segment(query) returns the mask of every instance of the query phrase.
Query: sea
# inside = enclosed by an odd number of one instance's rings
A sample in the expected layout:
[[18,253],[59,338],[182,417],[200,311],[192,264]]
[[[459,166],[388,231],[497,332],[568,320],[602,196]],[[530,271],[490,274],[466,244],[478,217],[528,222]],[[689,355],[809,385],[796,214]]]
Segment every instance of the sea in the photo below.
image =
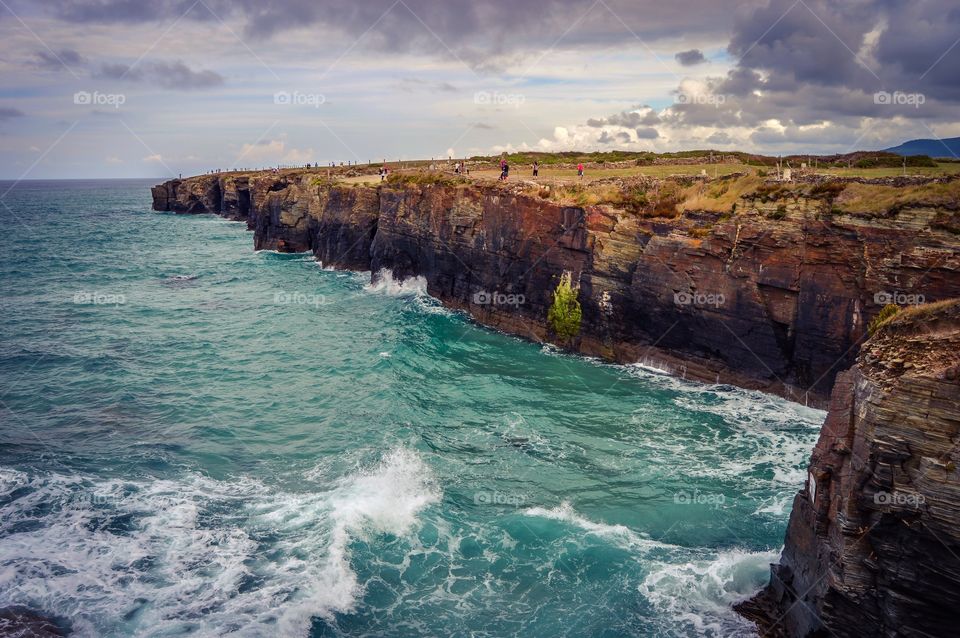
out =
[[21,607],[53,619],[75,636],[433,636],[614,637],[751,636],[757,632],[731,608],[763,587],[782,548],[788,515],[825,413],[761,393],[687,381],[641,365],[611,365],[488,329],[430,297],[423,279],[396,280],[391,274],[326,270],[309,255],[256,251],[246,225],[219,218],[152,212],[149,187],[157,180],[0,181],[0,299],[0,608]]

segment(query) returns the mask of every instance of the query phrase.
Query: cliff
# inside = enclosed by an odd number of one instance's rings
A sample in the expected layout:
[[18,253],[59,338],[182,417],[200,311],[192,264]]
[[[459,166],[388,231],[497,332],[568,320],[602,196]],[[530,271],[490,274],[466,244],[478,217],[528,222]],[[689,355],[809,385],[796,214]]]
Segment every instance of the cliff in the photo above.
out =
[[763,593],[740,609],[744,614],[758,621],[765,635],[810,636],[956,636],[957,605],[960,601],[960,479],[957,468],[960,461],[960,300],[902,311],[865,344],[855,367],[838,375],[827,419],[811,459],[806,485],[795,497],[781,561],[772,568],[771,583]]
[[154,209],[182,213],[213,213],[248,222],[257,248],[290,252],[311,251],[327,266],[378,272],[386,267],[397,277],[424,276],[431,295],[487,325],[539,341],[557,341],[546,320],[552,292],[564,270],[578,283],[583,316],[580,334],[569,346],[582,353],[622,362],[644,361],[696,380],[729,382],[773,392],[811,405],[824,405],[838,372],[851,367],[869,322],[893,295],[929,301],[960,296],[960,261],[957,213],[960,185],[956,180],[811,182],[784,186],[746,175],[714,180],[615,180],[585,188],[456,179],[433,173],[397,174],[389,182],[364,185],[332,180],[324,168],[277,173],[230,173],[169,181],[153,188]]

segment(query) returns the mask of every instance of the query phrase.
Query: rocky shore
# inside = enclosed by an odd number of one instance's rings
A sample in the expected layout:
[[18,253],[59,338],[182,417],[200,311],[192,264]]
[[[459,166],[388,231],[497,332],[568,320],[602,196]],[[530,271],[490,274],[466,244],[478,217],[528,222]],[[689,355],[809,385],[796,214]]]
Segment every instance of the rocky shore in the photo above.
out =
[[[470,181],[433,174],[396,175],[388,183],[344,184],[324,170],[303,170],[209,175],[169,181],[153,188],[153,209],[181,213],[211,213],[246,222],[253,231],[255,248],[291,252],[312,251],[325,266],[378,273],[389,268],[395,277],[424,276],[430,293],[450,307],[461,309],[483,324],[538,341],[559,341],[545,318],[555,286],[564,271],[578,284],[583,313],[580,336],[565,345],[576,351],[618,362],[645,362],[683,377],[765,390],[810,405],[825,406],[838,373],[852,366],[869,323],[889,300],[937,300],[960,296],[960,257],[956,207],[939,192],[957,190],[957,181],[925,180],[931,193],[903,202],[896,199],[905,184],[862,184],[863,179],[783,186],[739,175],[717,180],[653,180],[617,186],[637,199],[627,204],[591,203],[590,189],[577,195],[582,202],[559,201],[537,185]],[[892,199],[889,208],[874,210],[880,198]]]

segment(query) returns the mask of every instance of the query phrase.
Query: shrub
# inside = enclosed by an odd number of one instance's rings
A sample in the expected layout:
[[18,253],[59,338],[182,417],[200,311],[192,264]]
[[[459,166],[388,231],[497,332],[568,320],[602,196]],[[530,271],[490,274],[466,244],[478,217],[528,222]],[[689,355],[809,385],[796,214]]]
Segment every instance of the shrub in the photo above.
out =
[[767,214],[767,218],[774,220],[780,220],[784,219],[787,215],[787,210],[786,205],[780,204],[775,211],[772,211]]
[[823,182],[816,185],[810,190],[810,196],[816,198],[821,198],[829,200],[832,200],[837,197],[840,193],[844,191],[847,186],[845,182],[833,180],[831,181]]
[[568,341],[579,334],[582,315],[581,305],[577,299],[579,290],[572,287],[570,272],[564,272],[553,294],[553,302],[548,311],[547,319],[555,334],[562,339]]
[[887,304],[882,309],[878,315],[868,324],[868,334],[872,337],[877,330],[901,310],[897,304]]

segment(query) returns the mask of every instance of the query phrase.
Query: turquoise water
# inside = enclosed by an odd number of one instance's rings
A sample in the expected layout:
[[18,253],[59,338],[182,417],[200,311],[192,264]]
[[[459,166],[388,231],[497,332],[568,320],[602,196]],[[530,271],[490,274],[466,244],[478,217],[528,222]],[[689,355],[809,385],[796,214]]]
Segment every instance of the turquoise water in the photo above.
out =
[[790,500],[799,486],[824,413],[732,387],[692,384],[635,366],[614,366],[564,354],[477,326],[426,296],[417,280],[368,286],[369,275],[323,270],[307,256],[254,252],[246,226],[210,216],[190,217],[150,212],[148,181],[21,182],[4,197],[0,260],[4,318],[0,327],[0,605],[21,604],[68,621],[83,636],[359,636],[723,636],[752,634],[729,608],[763,584],[782,544]]

